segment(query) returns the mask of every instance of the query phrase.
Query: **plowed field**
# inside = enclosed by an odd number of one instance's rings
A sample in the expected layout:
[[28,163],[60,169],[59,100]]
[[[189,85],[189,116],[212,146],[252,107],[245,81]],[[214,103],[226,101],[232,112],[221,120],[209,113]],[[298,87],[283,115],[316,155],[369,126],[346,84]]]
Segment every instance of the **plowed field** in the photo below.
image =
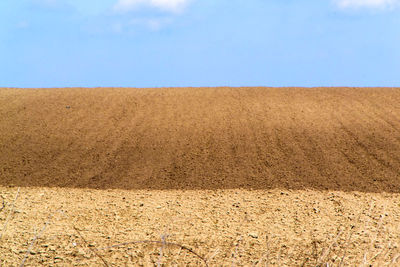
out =
[[0,185],[95,188],[148,189],[229,189],[236,188],[259,189],[284,188],[292,189],[353,190],[368,192],[400,192],[400,90],[388,88],[191,88],[141,89],[99,88],[93,89],[72,88],[30,90],[0,89]]
[[25,260],[24,265],[138,265],[204,265],[204,260],[211,266],[265,266],[265,264],[295,266],[374,264],[400,264],[400,88],[74,88],[28,89],[0,88],[0,216],[0,266],[18,265]]

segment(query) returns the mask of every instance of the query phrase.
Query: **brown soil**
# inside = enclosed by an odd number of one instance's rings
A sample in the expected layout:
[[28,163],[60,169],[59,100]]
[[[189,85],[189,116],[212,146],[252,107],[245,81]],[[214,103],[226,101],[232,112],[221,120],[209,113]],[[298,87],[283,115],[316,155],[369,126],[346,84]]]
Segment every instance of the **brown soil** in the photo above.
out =
[[162,88],[158,89],[104,88],[16,89],[0,88],[0,266],[17,266],[23,262],[28,266],[96,266],[104,264],[116,266],[187,266],[202,266],[205,259],[209,266],[323,266],[347,266],[400,265],[400,104],[400,89],[394,88]]
[[152,189],[232,189],[236,188],[259,189],[285,188],[375,192],[400,192],[400,89],[394,88],[175,88],[153,89],[116,88],[17,89],[3,89],[0,95],[0,185],[89,188]]

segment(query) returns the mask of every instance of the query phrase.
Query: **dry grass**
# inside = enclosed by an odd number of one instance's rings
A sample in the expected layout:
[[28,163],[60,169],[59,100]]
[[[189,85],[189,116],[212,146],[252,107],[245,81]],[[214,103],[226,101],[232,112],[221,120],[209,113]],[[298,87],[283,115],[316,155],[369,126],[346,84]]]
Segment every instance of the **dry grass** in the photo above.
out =
[[[149,259],[151,254],[154,258],[148,264],[160,266],[174,262],[182,262],[180,256],[181,250],[185,250],[198,258],[203,265],[208,267],[210,262],[215,255],[215,252],[208,257],[202,256],[189,247],[179,244],[171,242],[167,242],[163,235],[161,241],[153,240],[147,240],[131,241],[100,248],[96,248],[87,241],[82,235],[78,229],[74,227],[88,249],[107,267],[112,266],[105,258],[110,256],[117,249],[123,247],[123,251],[128,255],[130,250],[136,245],[159,245],[159,251],[157,265],[154,259],[157,255],[155,247],[148,247],[144,246],[140,249],[144,252]],[[344,244],[337,243],[338,239],[343,232],[341,230],[332,243],[320,244],[321,248],[318,254],[315,250],[306,252],[302,266],[347,266],[346,261],[346,257],[352,257],[351,252],[347,251],[347,247],[352,242],[351,237],[354,233],[354,227],[350,226],[348,233],[349,238],[346,239]],[[373,249],[365,252],[363,259],[356,259],[356,261],[363,263],[359,266],[398,266],[400,257],[399,249],[390,243],[384,245],[380,251],[372,257],[368,258],[367,255],[372,253]],[[238,250],[239,242],[236,244],[232,258],[231,266],[282,266],[281,257],[281,250],[279,250],[276,256],[276,261],[270,261],[268,251],[269,244],[267,236],[266,241],[266,255],[251,264],[248,262],[239,262],[237,259],[240,255]],[[180,249],[179,251],[169,252],[168,257],[164,257],[163,252],[165,248],[176,249]],[[32,242],[20,266],[24,266],[26,260],[33,243]],[[341,247],[338,253],[331,255],[331,251],[333,247]],[[226,259],[222,262],[214,262],[215,265],[226,265],[230,261]],[[290,260],[285,258],[285,265],[290,266]],[[34,237],[34,241],[43,233],[44,227],[40,235]],[[327,258],[336,259],[340,260],[327,260]],[[343,255],[339,254],[343,249]],[[132,260],[132,264],[137,260]],[[207,251],[207,248],[202,249]]]

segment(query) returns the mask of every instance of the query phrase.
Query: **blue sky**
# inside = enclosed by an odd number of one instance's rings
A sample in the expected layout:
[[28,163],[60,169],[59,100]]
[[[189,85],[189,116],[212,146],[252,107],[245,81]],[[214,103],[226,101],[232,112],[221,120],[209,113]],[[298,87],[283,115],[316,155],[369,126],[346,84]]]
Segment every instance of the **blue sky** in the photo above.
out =
[[19,0],[0,0],[0,87],[34,87],[111,86],[148,87],[193,86],[400,86],[400,1],[395,0],[221,0]]

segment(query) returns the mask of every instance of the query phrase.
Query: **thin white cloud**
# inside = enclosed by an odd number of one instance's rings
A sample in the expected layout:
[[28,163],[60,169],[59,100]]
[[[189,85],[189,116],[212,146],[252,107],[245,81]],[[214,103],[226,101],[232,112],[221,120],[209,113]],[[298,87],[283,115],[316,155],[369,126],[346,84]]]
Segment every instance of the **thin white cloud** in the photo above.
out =
[[400,0],[335,0],[335,4],[340,8],[345,9],[354,9],[363,8],[380,9],[384,9],[393,8],[400,5]]
[[171,23],[172,21],[172,19],[167,17],[163,18],[137,18],[133,19],[128,23],[133,26],[139,25],[137,26],[144,26],[149,29],[153,31],[158,31],[162,29],[165,26]]
[[140,7],[145,7],[143,6],[151,7],[166,11],[171,12],[177,13],[182,11],[187,5],[190,0],[118,0],[113,9],[120,12],[124,12],[136,9]]
[[113,32],[118,34],[135,31],[135,29],[139,28],[143,28],[143,27],[154,32],[161,30],[163,28],[168,25],[172,23],[173,19],[169,17],[161,17],[157,18],[155,17],[153,18],[135,18],[128,21],[114,23],[111,28]]

